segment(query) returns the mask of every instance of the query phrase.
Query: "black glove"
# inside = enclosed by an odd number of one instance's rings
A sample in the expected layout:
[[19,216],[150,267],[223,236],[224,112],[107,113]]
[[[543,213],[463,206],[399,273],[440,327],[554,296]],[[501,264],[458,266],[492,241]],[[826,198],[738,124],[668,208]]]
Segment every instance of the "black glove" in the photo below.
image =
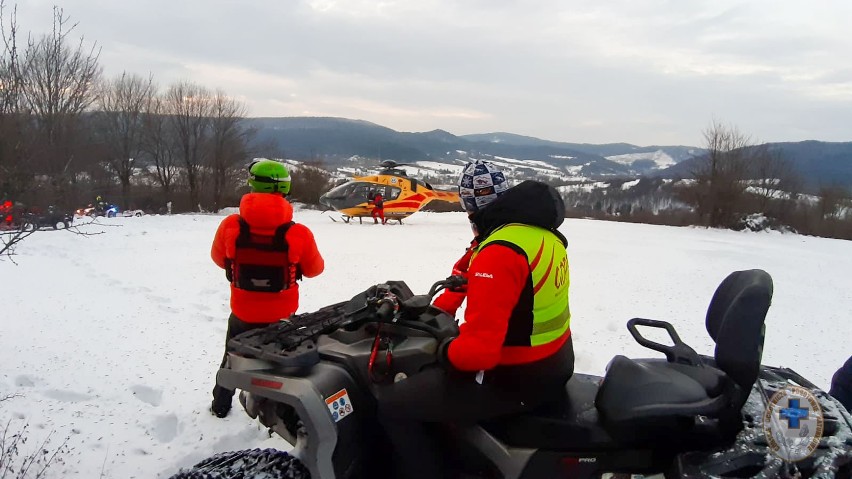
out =
[[452,365],[449,359],[448,354],[449,344],[456,338],[447,338],[442,341],[439,345],[437,351],[437,360],[440,365],[446,369],[452,369]]

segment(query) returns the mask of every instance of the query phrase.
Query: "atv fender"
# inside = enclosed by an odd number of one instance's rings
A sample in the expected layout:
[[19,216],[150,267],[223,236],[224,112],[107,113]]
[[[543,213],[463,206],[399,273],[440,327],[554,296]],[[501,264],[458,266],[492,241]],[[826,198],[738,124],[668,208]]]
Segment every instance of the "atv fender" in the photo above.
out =
[[[315,364],[302,378],[297,375],[288,375],[282,379],[281,373],[270,370],[271,364],[265,361],[241,356],[233,353],[229,355],[229,366],[218,370],[216,381],[219,386],[229,389],[239,389],[252,395],[292,406],[304,425],[306,434],[299,434],[293,452],[309,470],[313,479],[333,479],[344,476],[344,470],[335,471],[335,466],[344,467],[352,463],[353,459],[359,457],[360,450],[350,445],[357,443],[362,415],[369,410],[367,403],[357,396],[357,388],[351,377],[342,367],[327,363]],[[353,415],[335,421],[326,400],[345,389],[354,403]],[[336,446],[349,444],[345,449]]]

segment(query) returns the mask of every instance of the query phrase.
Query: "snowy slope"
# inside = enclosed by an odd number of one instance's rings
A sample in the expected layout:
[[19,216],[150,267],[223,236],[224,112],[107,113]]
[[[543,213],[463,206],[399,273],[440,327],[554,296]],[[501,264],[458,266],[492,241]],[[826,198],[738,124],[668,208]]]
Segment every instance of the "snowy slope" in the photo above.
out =
[[[48,477],[80,478],[161,478],[216,452],[251,447],[287,447],[283,440],[271,438],[237,407],[227,419],[217,419],[207,412],[216,369],[221,358],[228,311],[228,289],[223,274],[209,259],[209,246],[221,217],[210,214],[111,219],[83,229],[103,234],[82,237],[61,231],[41,231],[20,245],[17,266],[6,260],[0,262],[0,288],[3,292],[3,318],[0,324],[0,396],[17,395],[0,404],[0,424],[11,422],[12,430],[29,423],[30,450],[52,433],[52,446],[67,438],[71,450]],[[847,275],[852,268],[852,242],[770,233],[746,233],[568,219],[561,229],[570,241],[572,324],[579,372],[601,374],[612,355],[648,356],[654,354],[634,344],[623,323],[635,316],[673,321],[683,339],[700,352],[712,354],[712,343],[703,328],[704,311],[716,285],[735,269],[763,268],[775,277],[775,299],[768,318],[764,363],[791,367],[826,389],[831,375],[850,354],[852,295]],[[434,279],[444,278],[470,238],[468,223],[462,213],[417,213],[401,227],[334,223],[317,211],[299,211],[296,219],[312,227],[328,266],[324,275],[303,282],[301,313],[347,298],[375,283],[389,279],[406,279],[415,292],[424,292]]]
[[656,165],[656,169],[664,169],[674,165],[677,163],[669,154],[662,150],[659,150],[651,152],[633,153],[609,156],[605,159],[629,166],[637,161],[642,160],[650,160]]

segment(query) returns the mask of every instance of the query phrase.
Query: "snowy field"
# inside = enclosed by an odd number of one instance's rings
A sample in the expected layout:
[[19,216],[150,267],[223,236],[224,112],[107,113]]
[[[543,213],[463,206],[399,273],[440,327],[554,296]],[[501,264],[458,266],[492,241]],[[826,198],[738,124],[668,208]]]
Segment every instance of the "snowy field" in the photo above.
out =
[[[254,447],[287,447],[282,439],[272,438],[242,411],[237,402],[229,418],[217,419],[208,412],[215,372],[221,359],[228,311],[228,286],[222,272],[209,259],[210,244],[221,217],[208,214],[101,219],[102,225],[88,225],[83,230],[103,234],[82,236],[60,231],[37,232],[18,247],[17,266],[7,259],[0,262],[0,290],[2,294],[0,329],[0,398],[15,395],[0,404],[0,425],[15,430],[29,423],[30,450],[52,433],[49,445],[58,445],[67,436],[69,451],[47,476],[70,478],[162,478],[217,452]],[[615,353],[638,357],[656,355],[635,344],[623,324],[636,316],[672,321],[683,339],[701,353],[712,354],[712,344],[702,325],[707,304],[718,283],[732,270],[763,268],[775,278],[775,297],[768,316],[764,364],[791,367],[827,390],[831,375],[852,352],[852,280],[852,242],[770,233],[746,233],[568,219],[561,229],[570,242],[572,324],[578,372],[600,374]],[[324,275],[302,282],[301,313],[348,298],[372,284],[391,279],[405,279],[416,293],[424,292],[433,281],[445,277],[471,237],[468,225],[462,213],[417,213],[403,225],[341,224],[316,211],[300,211],[295,218],[313,229],[327,266]]]

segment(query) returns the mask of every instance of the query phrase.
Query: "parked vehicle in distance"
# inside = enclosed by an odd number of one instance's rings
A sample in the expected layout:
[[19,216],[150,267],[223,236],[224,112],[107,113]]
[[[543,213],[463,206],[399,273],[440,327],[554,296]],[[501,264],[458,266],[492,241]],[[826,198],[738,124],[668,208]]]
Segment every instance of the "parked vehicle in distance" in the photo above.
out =
[[54,229],[68,229],[73,223],[74,215],[70,213],[57,210],[54,206],[50,206],[44,213],[27,213],[24,215],[25,221],[35,229],[50,227]]
[[130,217],[140,217],[144,215],[145,214],[143,210],[139,209],[132,209],[130,210],[126,210],[122,211],[118,214],[119,216]]

